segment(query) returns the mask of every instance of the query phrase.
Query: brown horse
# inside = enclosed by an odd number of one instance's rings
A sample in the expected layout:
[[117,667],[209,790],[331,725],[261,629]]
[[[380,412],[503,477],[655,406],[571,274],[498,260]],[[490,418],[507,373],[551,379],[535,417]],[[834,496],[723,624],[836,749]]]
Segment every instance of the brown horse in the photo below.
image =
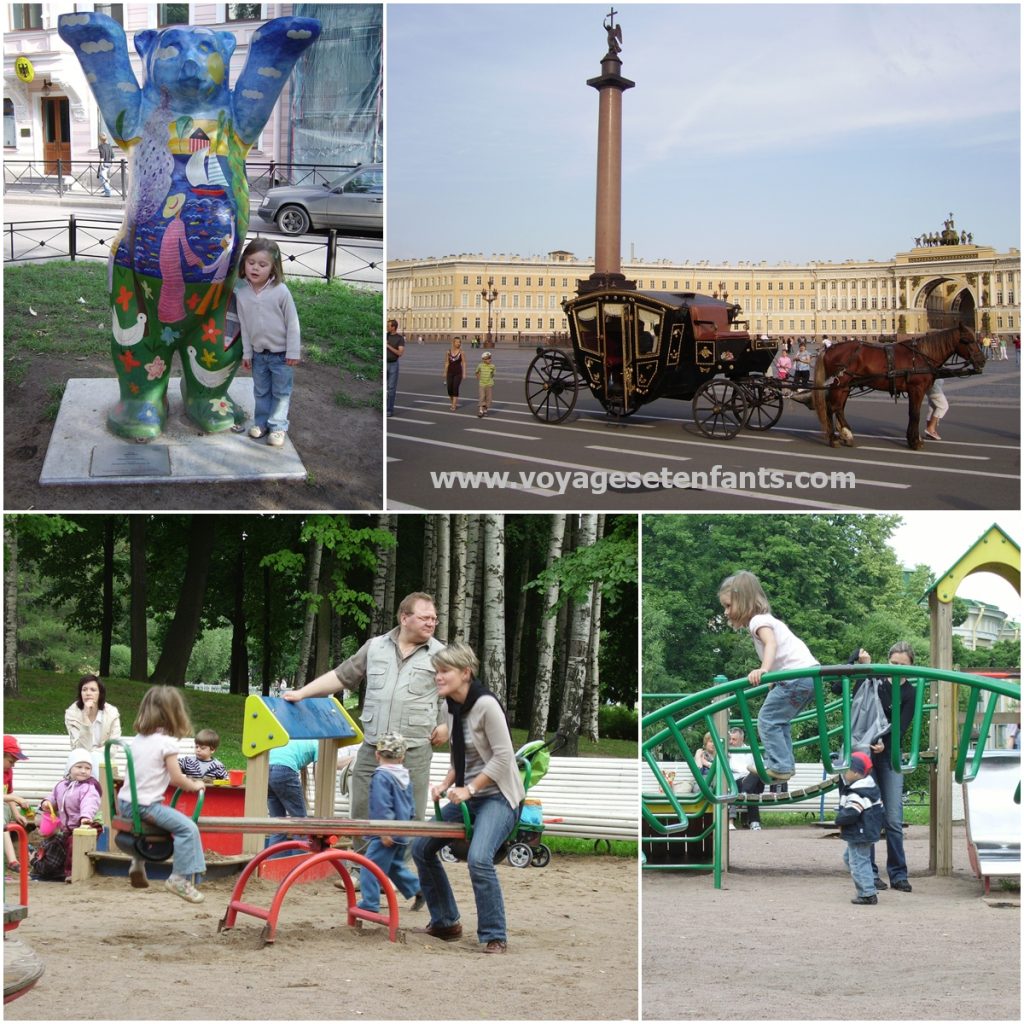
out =
[[973,331],[964,324],[891,343],[882,344],[854,341],[836,343],[820,354],[816,363],[813,395],[814,405],[827,440],[832,448],[841,443],[852,447],[853,435],[843,413],[852,389],[884,390],[894,395],[907,393],[910,405],[907,444],[913,450],[924,446],[918,429],[922,402],[944,363],[954,355],[969,364],[973,372],[981,372],[985,359]]

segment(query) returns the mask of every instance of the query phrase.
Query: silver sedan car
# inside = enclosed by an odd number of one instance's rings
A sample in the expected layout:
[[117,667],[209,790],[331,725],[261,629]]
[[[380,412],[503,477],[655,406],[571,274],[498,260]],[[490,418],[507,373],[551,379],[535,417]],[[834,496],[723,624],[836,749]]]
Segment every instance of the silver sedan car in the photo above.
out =
[[263,221],[276,224],[280,231],[289,235],[300,235],[311,230],[332,228],[371,233],[383,233],[383,168],[379,163],[356,166],[329,183],[321,185],[286,186],[269,189],[257,213]]

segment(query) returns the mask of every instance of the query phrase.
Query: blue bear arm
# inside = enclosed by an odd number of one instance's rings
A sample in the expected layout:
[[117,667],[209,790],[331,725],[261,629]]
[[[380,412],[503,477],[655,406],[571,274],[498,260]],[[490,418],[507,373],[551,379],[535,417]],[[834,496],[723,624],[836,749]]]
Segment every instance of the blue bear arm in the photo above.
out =
[[235,129],[239,137],[248,144],[254,143],[270,116],[274,106],[295,64],[306,49],[316,41],[321,31],[321,24],[317,19],[294,17],[283,17],[269,21],[254,33],[245,66],[235,85],[233,95],[233,108]]
[[63,41],[71,47],[80,63],[106,123],[118,145],[136,136],[139,130],[142,93],[131,67],[125,33],[121,26],[108,16],[97,13],[74,13],[60,16],[58,23],[58,32]]

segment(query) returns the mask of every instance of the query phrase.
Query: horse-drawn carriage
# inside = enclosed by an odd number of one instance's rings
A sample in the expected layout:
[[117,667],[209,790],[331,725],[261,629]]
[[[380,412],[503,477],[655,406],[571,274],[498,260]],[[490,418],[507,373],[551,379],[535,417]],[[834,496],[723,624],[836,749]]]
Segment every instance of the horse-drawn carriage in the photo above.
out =
[[535,418],[552,424],[564,421],[573,411],[582,382],[612,417],[621,418],[634,413],[640,406],[664,397],[691,401],[695,424],[707,437],[731,438],[743,427],[766,431],[778,421],[783,407],[781,390],[764,374],[774,359],[776,347],[737,328],[740,306],[712,297],[689,292],[639,291],[627,287],[590,290],[563,303],[568,319],[574,359],[559,349],[540,349],[526,372],[526,400]]
[[[562,423],[574,410],[581,385],[586,385],[612,418],[622,419],[648,403],[665,397],[690,401],[695,425],[707,438],[731,439],[743,428],[764,432],[776,424],[782,415],[785,397],[801,389],[793,382],[766,375],[776,355],[777,343],[740,330],[739,306],[720,299],[691,292],[640,291],[627,286],[590,289],[564,302],[573,352],[541,347],[527,369],[525,389],[528,406],[538,421]],[[802,389],[804,401],[816,409],[829,444],[853,442],[843,412],[848,396],[875,390],[908,395],[910,403],[909,447],[920,447],[918,422],[922,400],[935,379],[980,372],[985,358],[970,328],[960,325],[890,343],[848,342],[836,343],[819,355],[813,389]],[[831,422],[837,417],[841,430],[837,436]]]

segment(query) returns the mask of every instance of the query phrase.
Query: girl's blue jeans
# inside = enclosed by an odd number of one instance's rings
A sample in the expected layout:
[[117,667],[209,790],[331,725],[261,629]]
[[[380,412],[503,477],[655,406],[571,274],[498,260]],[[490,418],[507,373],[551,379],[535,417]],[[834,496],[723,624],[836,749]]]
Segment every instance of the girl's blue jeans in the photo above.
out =
[[812,698],[814,691],[814,680],[808,677],[788,680],[774,684],[765,699],[758,717],[758,731],[762,746],[765,766],[781,773],[795,770],[795,762],[790,724],[793,719]]
[[263,352],[254,352],[252,358],[252,371],[255,403],[254,422],[256,426],[271,431],[288,431],[288,415],[293,385],[293,368],[287,365],[285,353]]
[[[379,837],[373,837],[366,848],[362,851],[362,855],[375,863],[391,880],[406,899],[415,896],[420,890],[420,882],[416,875],[406,863],[406,844],[395,843],[391,846],[385,846]],[[376,876],[368,869],[360,868],[360,884],[361,896],[358,906],[364,909],[377,911],[380,903],[380,884]]]
[[[493,858],[498,848],[508,837],[515,823],[515,811],[502,795],[472,798],[469,805],[472,822],[472,835],[468,856],[468,867],[477,909],[477,935],[480,942],[485,943],[495,940],[508,941],[503,898]],[[430,911],[430,926],[450,927],[459,921],[459,911],[439,852],[449,841],[436,838],[421,838],[414,841],[412,853],[419,874],[421,891]],[[461,808],[449,802],[441,808],[441,818],[448,822],[462,820]]]
[[[206,866],[198,827],[193,820],[175,809],[163,804],[153,804],[138,808],[142,818],[173,835],[173,853],[172,870],[174,874],[186,877],[205,873]],[[131,801],[119,801],[122,815],[130,818],[132,814]]]
[[[267,799],[269,816],[302,818],[307,816],[306,805],[301,783],[300,773],[285,765],[271,764],[269,768],[268,793]],[[270,846],[287,838],[287,833],[277,833],[268,836],[265,846]],[[289,850],[276,856],[290,856],[297,851]]]

